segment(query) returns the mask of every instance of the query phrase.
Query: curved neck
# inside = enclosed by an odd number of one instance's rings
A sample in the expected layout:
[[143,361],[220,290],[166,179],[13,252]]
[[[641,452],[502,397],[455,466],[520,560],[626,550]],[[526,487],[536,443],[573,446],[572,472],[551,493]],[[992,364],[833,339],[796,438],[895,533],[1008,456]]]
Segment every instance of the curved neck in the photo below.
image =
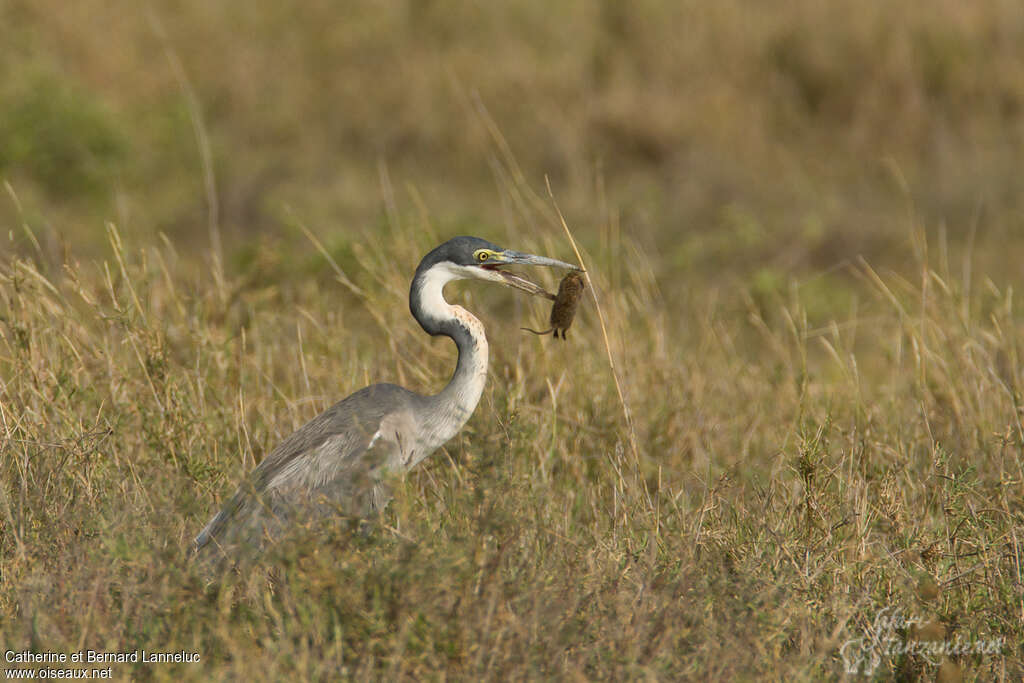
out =
[[482,325],[471,313],[459,306],[451,306],[454,317],[452,321],[443,323],[442,333],[452,338],[458,348],[458,359],[455,371],[448,383],[441,392],[434,397],[446,405],[455,407],[464,413],[459,428],[467,420],[474,410],[481,397],[487,376],[489,348]]
[[485,384],[488,365],[488,346],[482,323],[464,308],[449,304],[443,296],[444,285],[452,280],[461,279],[462,275],[453,268],[436,265],[425,270],[417,270],[410,291],[410,310],[425,331],[434,336],[442,335],[452,338],[458,348],[458,362],[451,379],[440,393],[426,398],[433,409],[433,424],[442,443],[450,438],[466,423],[479,401]]

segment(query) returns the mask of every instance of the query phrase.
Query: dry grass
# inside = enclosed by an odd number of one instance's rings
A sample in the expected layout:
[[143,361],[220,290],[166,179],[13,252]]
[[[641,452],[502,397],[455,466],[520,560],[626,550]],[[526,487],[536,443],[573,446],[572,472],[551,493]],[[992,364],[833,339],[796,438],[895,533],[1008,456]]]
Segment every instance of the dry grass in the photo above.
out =
[[[927,13],[885,2],[716,3],[511,3],[492,10],[479,5],[354,3],[342,23],[332,3],[305,3],[302,12],[262,5],[245,12],[188,0],[149,16],[99,2],[0,3],[0,173],[5,178],[0,289],[0,650],[198,651],[200,665],[113,664],[115,678],[211,680],[314,678],[834,679],[843,676],[842,645],[853,638],[892,635],[897,643],[1003,638],[1000,653],[930,660],[919,653],[881,655],[877,678],[1021,679],[1024,625],[1024,318],[1014,300],[1022,249],[1018,160],[1024,150],[1020,11],[1010,2],[938,3]],[[185,546],[251,466],[288,433],[338,398],[377,380],[434,392],[449,377],[455,349],[422,333],[407,312],[408,277],[424,252],[451,234],[479,234],[510,248],[572,258],[543,183],[548,175],[599,296],[623,395],[612,377],[595,309],[584,305],[564,345],[517,330],[546,317],[545,304],[487,285],[453,287],[450,295],[482,318],[492,341],[491,375],[482,402],[464,432],[405,479],[377,530],[364,536],[343,519],[325,522],[248,574],[209,584],[185,559]],[[927,622],[878,632],[877,616],[886,606]],[[222,233],[223,261],[205,250]],[[631,407],[636,455],[622,407]]]
[[[112,231],[112,255],[102,266],[71,263],[47,271],[27,260],[11,260],[2,273],[0,425],[3,429],[3,644],[45,650],[195,650],[203,666],[116,665],[123,676],[209,678],[352,675],[421,677],[443,671],[459,677],[832,676],[841,671],[837,648],[869,628],[878,609],[891,604],[938,618],[948,637],[1006,637],[1002,655],[960,658],[963,669],[982,678],[1019,675],[1022,516],[1021,323],[1009,289],[984,281],[972,294],[943,264],[922,263],[917,283],[858,265],[861,317],[811,330],[797,284],[764,315],[725,292],[676,302],[688,311],[686,331],[670,330],[661,295],[643,269],[621,272],[615,289],[595,270],[635,416],[641,459],[636,469],[593,316],[583,313],[566,345],[519,336],[513,293],[465,289],[458,296],[485,318],[495,342],[489,390],[464,434],[407,479],[378,532],[363,538],[346,523],[330,523],[268,561],[276,568],[206,587],[183,557],[183,548],[248,466],[303,419],[374,378],[394,379],[426,391],[438,387],[452,361],[450,343],[428,341],[404,310],[405,273],[431,242],[412,233],[395,250],[368,249],[358,275],[365,300],[330,282],[327,267],[299,282],[239,279],[225,305],[210,280],[181,262],[170,248],[125,249]],[[913,675],[933,670],[921,657],[889,657],[881,670]],[[926,602],[918,593],[924,579],[939,588]]]

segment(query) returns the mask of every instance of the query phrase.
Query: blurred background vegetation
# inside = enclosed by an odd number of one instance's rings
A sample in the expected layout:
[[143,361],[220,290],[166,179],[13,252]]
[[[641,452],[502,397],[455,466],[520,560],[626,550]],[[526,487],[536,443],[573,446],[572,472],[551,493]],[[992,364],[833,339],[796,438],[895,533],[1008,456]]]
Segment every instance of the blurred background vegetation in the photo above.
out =
[[[941,637],[1008,637],[1006,656],[957,659],[978,680],[1020,678],[1022,473],[1024,446],[1024,324],[1012,298],[1024,252],[1020,159],[1024,158],[1024,10],[1018,0],[829,0],[398,2],[221,3],[189,0],[142,4],[85,0],[0,0],[0,585],[0,644],[49,650],[175,648],[201,651],[205,667],[119,669],[141,679],[428,678],[439,673],[466,678],[835,678],[842,641],[870,633],[879,608],[895,605],[942,620]],[[543,324],[546,306],[495,288],[462,288],[457,299],[479,313],[493,339],[490,385],[465,431],[405,479],[377,534],[334,528],[270,567],[300,568],[207,585],[183,559],[183,548],[256,460],[315,413],[357,388],[382,379],[433,392],[452,369],[451,343],[427,339],[403,305],[412,269],[426,250],[453,234],[476,234],[513,248],[573,259],[544,189],[546,177],[588,260],[636,428],[627,431],[592,306],[585,304],[564,346],[519,333],[519,324]],[[939,673],[935,662],[894,655],[878,671],[905,680]]]
[[[179,0],[142,6],[98,1],[3,0],[0,14],[0,172],[17,195],[0,200],[0,220],[10,229],[26,223],[54,258],[65,244],[84,255],[105,251],[103,222],[114,221],[127,239],[163,233],[184,252],[208,249],[211,219],[223,233],[228,263],[245,264],[255,245],[277,244],[298,234],[294,223],[309,225],[338,256],[362,234],[428,213],[439,234],[480,233],[501,240],[518,232],[548,230],[509,210],[496,147],[481,120],[484,110],[504,135],[530,186],[542,187],[545,174],[584,242],[596,247],[598,226],[610,216],[651,255],[659,278],[683,283],[731,273],[762,289],[795,273],[831,267],[854,255],[898,267],[909,256],[908,216],[934,230],[943,225],[952,245],[994,243],[1008,248],[978,251],[990,269],[1009,269],[1022,255],[1013,238],[1023,229],[1019,165],[1024,149],[1024,10],[1011,0],[935,1],[924,8],[875,0],[768,2],[521,2],[490,4],[430,1],[337,3],[316,1],[284,6]],[[211,216],[207,170],[212,174],[216,215]],[[17,228],[11,239],[23,250],[29,239]]]

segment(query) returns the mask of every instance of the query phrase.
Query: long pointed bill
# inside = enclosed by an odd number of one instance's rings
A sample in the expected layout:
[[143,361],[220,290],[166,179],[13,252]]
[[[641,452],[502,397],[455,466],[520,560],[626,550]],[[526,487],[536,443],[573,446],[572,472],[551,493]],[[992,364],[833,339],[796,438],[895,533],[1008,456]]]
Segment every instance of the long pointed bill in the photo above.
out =
[[520,275],[498,269],[498,267],[506,265],[526,265],[552,267],[573,270],[582,270],[577,266],[554,259],[546,257],[518,252],[510,250],[506,250],[496,255],[488,265],[488,269],[500,277],[502,283],[524,291],[532,295],[541,296],[551,300],[555,299],[554,295],[548,292],[542,287]]
[[527,265],[553,267],[574,270],[581,270],[578,266],[547,257],[523,253],[510,250],[505,250],[499,254],[499,262],[504,264]]

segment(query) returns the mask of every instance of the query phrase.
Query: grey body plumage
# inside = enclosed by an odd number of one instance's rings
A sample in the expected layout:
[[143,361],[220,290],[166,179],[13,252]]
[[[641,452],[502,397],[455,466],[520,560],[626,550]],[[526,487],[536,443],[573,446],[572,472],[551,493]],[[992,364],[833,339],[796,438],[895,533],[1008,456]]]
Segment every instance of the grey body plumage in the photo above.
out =
[[255,469],[219,513],[206,526],[193,541],[193,550],[198,553],[213,546],[229,557],[246,547],[256,549],[300,521],[332,512],[368,518],[388,503],[384,480],[387,473],[410,469],[455,435],[469,418],[478,403],[486,379],[488,347],[482,324],[464,308],[447,303],[442,293],[445,283],[458,279],[476,278],[506,284],[534,294],[542,290],[529,281],[498,268],[514,264],[576,268],[568,263],[503,249],[476,237],[455,237],[429,252],[417,267],[410,289],[409,306],[412,314],[427,333],[451,337],[458,348],[458,363],[450,381],[438,395],[421,395],[394,384],[376,384],[365,388],[334,404],[283,440]]

